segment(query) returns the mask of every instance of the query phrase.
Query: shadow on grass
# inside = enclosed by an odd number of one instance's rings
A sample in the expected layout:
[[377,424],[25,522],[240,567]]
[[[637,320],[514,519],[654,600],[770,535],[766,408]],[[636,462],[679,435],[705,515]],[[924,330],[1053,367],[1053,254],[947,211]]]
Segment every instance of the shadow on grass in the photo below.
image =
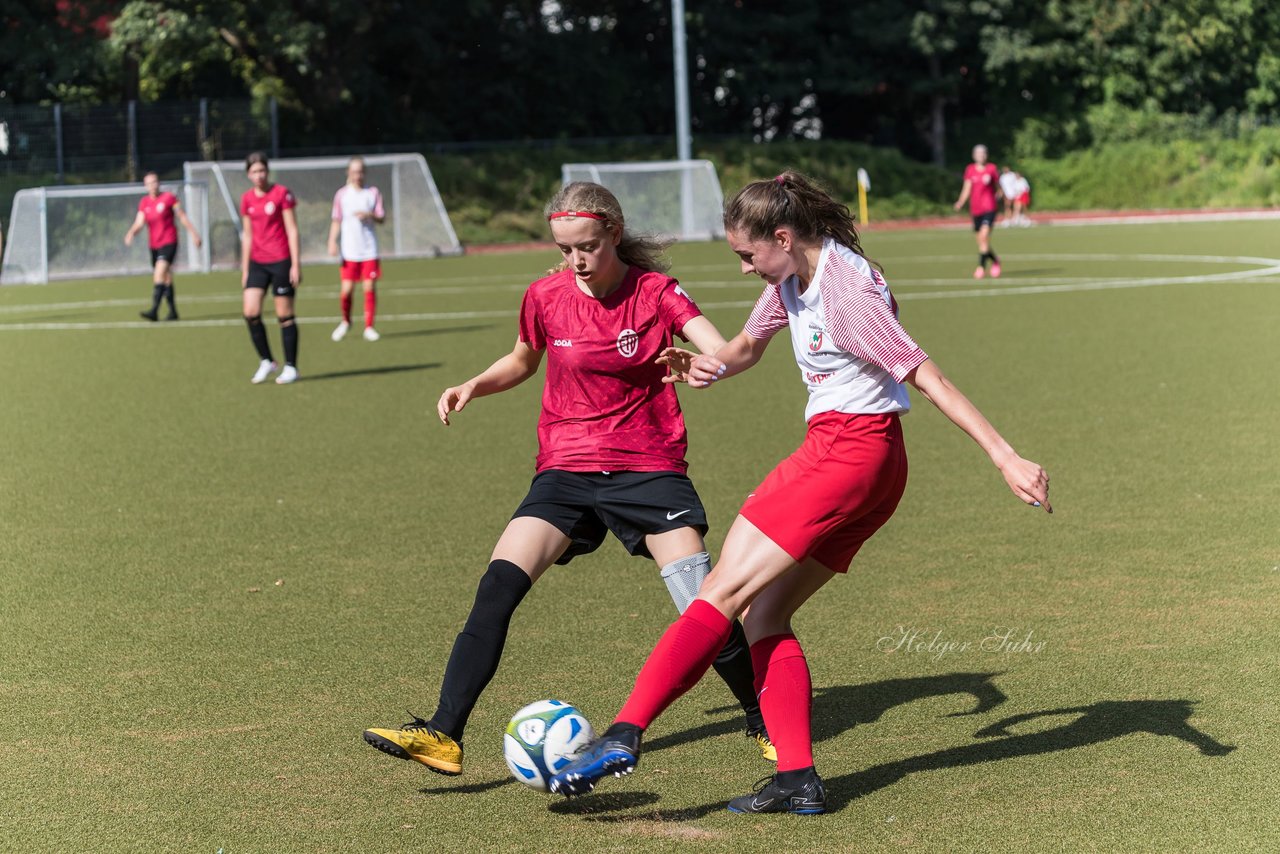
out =
[[417,364],[374,367],[317,374],[303,374],[300,381],[313,382],[322,380],[341,379],[363,376],[382,375],[425,370],[441,367],[442,363],[435,362]]
[[658,800],[658,794],[650,792],[618,792],[616,793],[593,793],[579,797],[559,799],[553,802],[547,809],[551,812],[561,814],[590,816],[595,813],[613,812],[651,805]]
[[[1086,706],[1066,707],[1011,716],[978,730],[973,737],[980,739],[992,739],[899,760],[826,780],[829,811],[836,811],[853,801],[896,783],[912,773],[973,765],[1084,747],[1133,734],[1143,733],[1180,739],[1195,747],[1205,756],[1224,756],[1237,748],[1219,742],[1191,725],[1189,719],[1194,710],[1195,700],[1162,700],[1100,701]],[[1054,728],[1021,735],[1011,733],[1010,728],[1032,720],[1069,715],[1076,719]]]
[[390,338],[424,336],[451,333],[463,333],[487,330],[493,328],[493,324],[485,324],[437,328],[431,328],[401,331],[383,332],[380,336],[385,339]]
[[[972,710],[952,713],[949,717],[982,714],[1006,701],[1006,696],[991,682],[1000,673],[954,673],[935,676],[888,680],[862,685],[834,686],[817,690],[812,709],[812,736],[815,743],[833,738],[859,724],[873,723],[894,707],[923,699],[957,694],[973,696],[976,704]],[[745,731],[745,725],[739,716],[663,736],[645,744],[645,752],[651,752],[737,731]],[[725,706],[708,710],[707,714],[719,714],[739,711],[737,706]]]
[[517,781],[512,777],[500,779],[454,786],[444,785],[432,787],[426,787],[419,789],[420,793],[428,795],[458,795],[477,794],[512,784]]

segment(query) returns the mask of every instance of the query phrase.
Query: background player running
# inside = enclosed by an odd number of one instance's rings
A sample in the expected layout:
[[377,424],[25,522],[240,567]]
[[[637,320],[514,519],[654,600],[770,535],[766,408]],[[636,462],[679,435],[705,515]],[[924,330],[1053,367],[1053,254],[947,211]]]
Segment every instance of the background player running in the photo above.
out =
[[863,543],[891,517],[904,490],[908,468],[898,414],[910,408],[904,381],[913,385],[984,449],[1018,499],[1048,509],[1048,476],[1038,464],[1021,458],[972,404],[947,379],[897,322],[896,305],[882,276],[864,259],[850,211],[800,175],[789,171],[774,180],[751,183],[728,202],[724,218],[728,242],[741,259],[742,273],[759,275],[767,284],[743,331],[711,357],[671,349],[663,358],[695,387],[704,387],[755,365],[775,333],[789,326],[795,358],[808,387],[807,434],[802,446],[775,468],[746,500],[728,534],[721,557],[695,601],[665,633],[641,670],[631,694],[611,727],[550,781],[552,790],[569,795],[585,793],[604,775],[630,773],[638,759],[641,732],[669,705],[697,682],[729,632],[730,620],[744,612],[762,711],[777,750],[779,772],[756,792],[729,801],[731,812],[824,812],[826,792],[814,766],[810,728],[811,681],[807,662],[791,626],[792,616],[810,596],[849,565]]
[[979,263],[973,274],[974,279],[985,278],[988,261],[992,277],[998,278],[1002,272],[999,260],[991,247],[990,238],[998,207],[996,199],[999,172],[996,166],[987,162],[988,153],[985,145],[974,146],[972,153],[973,162],[965,168],[964,181],[960,195],[953,207],[959,211],[968,200],[979,252]]
[[175,321],[179,319],[176,309],[172,268],[178,247],[178,236],[175,224],[176,215],[191,236],[195,246],[199,248],[202,244],[202,239],[180,206],[180,202],[173,193],[161,190],[158,173],[150,171],[142,178],[146,193],[139,203],[136,218],[124,237],[125,246],[131,246],[134,238],[144,225],[148,228],[151,263],[153,268],[153,301],[150,309],[139,314],[147,320],[156,321],[162,300],[168,301],[167,321]]
[[[676,281],[663,273],[662,244],[626,233],[621,207],[610,191],[594,183],[570,183],[552,199],[546,211],[552,234],[566,262],[552,274],[531,284],[524,295],[515,349],[470,381],[443,391],[437,413],[445,425],[473,399],[507,390],[534,376],[545,355],[547,370],[538,429],[539,451],[531,488],[496,544],[464,628],[457,637],[445,669],[438,708],[428,721],[417,718],[398,729],[369,729],[363,735],[368,744],[401,759],[414,759],[436,772],[452,775],[462,772],[463,732],[476,701],[497,670],[512,615],[534,582],[550,567],[596,550],[611,530],[631,554],[654,558],[679,610],[686,608],[711,567],[702,539],[708,527],[704,508],[686,472],[686,430],[676,393],[657,358],[678,334],[705,352],[718,349],[725,341]],[[714,664],[747,714],[747,727],[768,760],[774,758],[755,697],[750,657],[740,623],[727,623],[723,639],[705,664]]]
[[276,369],[261,316],[267,289],[273,293],[275,311],[280,326],[285,359],[285,366],[275,381],[279,384],[293,383],[298,379],[297,363],[298,333],[294,311],[295,289],[301,282],[299,239],[295,213],[296,199],[285,186],[270,183],[268,158],[263,152],[253,152],[246,159],[246,168],[251,188],[242,195],[240,211],[242,218],[242,255],[241,259],[244,315],[254,347],[260,358],[259,366],[251,381],[256,384],[265,381]]
[[385,209],[378,187],[364,187],[366,166],[362,157],[353,157],[348,163],[346,184],[335,193],[328,244],[329,255],[341,257],[340,278],[341,282],[340,301],[341,321],[330,336],[334,342],[342,340],[350,328],[353,291],[356,283],[361,283],[364,296],[364,340],[373,342],[381,337],[374,327],[376,307],[376,283],[381,273],[377,242],[374,226],[385,221]]

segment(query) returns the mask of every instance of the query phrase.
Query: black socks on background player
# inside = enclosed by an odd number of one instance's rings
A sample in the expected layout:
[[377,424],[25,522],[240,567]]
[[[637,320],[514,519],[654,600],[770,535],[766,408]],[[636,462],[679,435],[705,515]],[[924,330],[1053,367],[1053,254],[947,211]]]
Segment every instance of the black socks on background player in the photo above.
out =
[[177,318],[177,313],[175,299],[175,286],[172,282],[165,285],[164,296],[168,306],[170,318]]
[[979,266],[985,269],[989,260],[993,264],[999,264],[999,259],[993,251],[987,251],[989,252],[979,254]]
[[479,583],[474,604],[462,631],[457,636],[446,667],[440,693],[439,707],[430,720],[435,728],[459,741],[468,719],[480,695],[496,673],[505,642],[511,617],[533,584],[529,576],[515,564],[504,560],[494,560]]
[[753,665],[749,646],[741,622],[735,619],[732,624],[729,637],[721,651],[713,663],[713,667],[732,692],[744,711],[748,730],[754,732],[764,728],[764,723],[755,689]]
[[166,285],[161,283],[153,284],[153,301],[150,313],[155,315],[160,307],[166,291]]
[[279,317],[285,361],[287,365],[296,366],[299,333],[297,328],[295,316]]
[[272,355],[267,338],[267,335],[260,316],[246,316],[245,319],[251,339],[261,360],[272,361]]

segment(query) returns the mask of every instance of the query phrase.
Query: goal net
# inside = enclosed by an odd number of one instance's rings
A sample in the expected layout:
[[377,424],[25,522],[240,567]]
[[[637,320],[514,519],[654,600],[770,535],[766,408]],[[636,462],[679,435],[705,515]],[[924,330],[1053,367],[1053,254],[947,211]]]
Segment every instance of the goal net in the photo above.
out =
[[[376,229],[381,258],[432,257],[445,254],[459,254],[462,250],[425,159],[419,154],[365,155],[365,185],[378,188],[384,200],[387,220]],[[277,158],[270,162],[271,180],[287,187],[295,197],[302,263],[335,262],[326,252],[335,192],[345,183],[349,157]],[[239,265],[240,199],[250,187],[243,161],[190,161],[183,164],[186,179],[206,181],[210,188],[210,241],[214,269],[233,268]]]
[[705,160],[616,163],[572,163],[562,165],[562,182],[566,184],[576,181],[589,181],[603,185],[614,193],[622,205],[629,230],[685,240],[710,240],[723,237],[723,195],[714,164]]
[[[19,190],[13,200],[9,232],[5,237],[3,261],[0,267],[0,284],[40,284],[63,279],[142,274],[151,270],[147,231],[144,227],[127,248],[122,239],[137,215],[138,202],[146,193],[140,183],[41,187]],[[180,250],[173,267],[177,271],[208,271],[208,192],[204,183],[189,182],[163,182],[160,190],[173,192],[205,244],[197,249],[182,225],[178,224]]]

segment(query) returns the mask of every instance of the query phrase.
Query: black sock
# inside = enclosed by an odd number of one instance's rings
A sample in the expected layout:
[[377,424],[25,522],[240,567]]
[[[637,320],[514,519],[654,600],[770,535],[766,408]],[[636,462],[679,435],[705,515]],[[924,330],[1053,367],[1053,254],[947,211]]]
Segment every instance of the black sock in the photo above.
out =
[[272,356],[264,326],[260,316],[246,316],[245,320],[255,349],[262,360],[272,360]]
[[168,306],[170,316],[177,316],[175,300],[175,287],[173,283],[165,285],[164,296]]
[[990,259],[993,264],[999,264],[999,260],[993,250],[987,253]]
[[750,650],[740,621],[734,619],[729,637],[713,664],[717,673],[728,686],[742,707],[746,717],[747,728],[751,731],[762,729],[764,725],[758,699],[755,692],[754,674]]
[[165,285],[158,283],[153,284],[153,301],[150,313],[155,314],[158,310],[161,304],[165,288]]
[[781,788],[786,789],[793,789],[803,785],[816,775],[816,770],[814,766],[808,766],[806,767],[777,773],[775,779],[776,784]]
[[462,631],[457,636],[446,666],[437,710],[430,719],[434,727],[460,742],[468,719],[480,695],[496,673],[504,646],[511,617],[532,585],[530,577],[515,564],[504,560],[496,560],[491,563],[479,583],[474,604]]
[[643,729],[635,724],[623,722],[615,722],[602,734],[606,736],[633,733],[638,736],[643,733]]
[[296,366],[299,334],[297,328],[295,316],[279,318],[281,330],[285,361],[287,365]]

